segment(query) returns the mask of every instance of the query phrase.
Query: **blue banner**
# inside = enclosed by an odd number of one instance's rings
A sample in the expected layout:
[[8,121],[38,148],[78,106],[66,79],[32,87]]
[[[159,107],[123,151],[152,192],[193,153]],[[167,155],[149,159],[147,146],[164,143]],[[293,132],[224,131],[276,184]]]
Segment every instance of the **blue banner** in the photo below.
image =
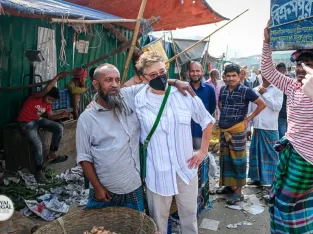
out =
[[313,0],[271,0],[271,27],[272,27],[270,32],[271,36],[271,49],[278,51],[286,50],[307,49],[313,49]]

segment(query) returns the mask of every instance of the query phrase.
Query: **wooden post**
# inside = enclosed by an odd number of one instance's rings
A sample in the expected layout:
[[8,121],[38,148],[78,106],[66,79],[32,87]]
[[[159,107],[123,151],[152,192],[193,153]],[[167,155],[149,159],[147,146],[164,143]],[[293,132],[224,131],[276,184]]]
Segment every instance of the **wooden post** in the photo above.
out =
[[249,10],[248,8],[247,10],[246,10],[228,22],[224,25],[217,29],[212,33],[201,40],[199,41],[187,48],[183,51],[178,54],[167,61],[166,63],[169,63],[176,59],[178,57],[185,53],[199,44],[205,40],[210,37],[217,32],[235,20],[241,16]]
[[[173,44],[174,57],[177,53],[176,48],[176,44],[175,44],[173,36],[172,31],[170,31],[171,36],[171,40]],[[178,58],[175,59],[176,63],[176,66],[178,70],[179,78],[181,80],[182,80],[180,70],[181,72],[178,60]]]
[[126,78],[129,68],[129,67],[136,43],[138,35],[140,29],[140,25],[145,8],[147,1],[148,0],[142,0],[140,8],[138,15],[136,24],[132,40],[131,47],[130,47],[128,55],[124,69],[122,80],[122,81],[121,85],[122,83],[123,85],[126,80]]

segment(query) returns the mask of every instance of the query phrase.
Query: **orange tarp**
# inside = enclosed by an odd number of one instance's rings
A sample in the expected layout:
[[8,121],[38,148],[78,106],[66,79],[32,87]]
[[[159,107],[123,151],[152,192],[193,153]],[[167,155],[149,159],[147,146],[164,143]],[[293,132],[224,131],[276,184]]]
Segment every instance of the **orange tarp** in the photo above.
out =
[[[174,30],[178,28],[182,28],[194,26],[219,22],[227,19],[216,12],[211,8],[205,0],[148,0],[143,17],[146,19],[153,17],[161,17],[161,19],[158,23],[154,25],[154,31],[167,30]],[[70,2],[88,7],[128,19],[137,19],[139,9],[141,4],[141,0],[67,0]],[[133,24],[123,24],[127,27],[133,27]]]

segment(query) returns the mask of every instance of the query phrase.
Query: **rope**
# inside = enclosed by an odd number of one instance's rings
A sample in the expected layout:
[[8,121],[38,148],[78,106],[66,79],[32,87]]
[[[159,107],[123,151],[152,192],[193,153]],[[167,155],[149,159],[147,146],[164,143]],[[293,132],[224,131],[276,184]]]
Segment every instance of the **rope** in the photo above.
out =
[[[64,23],[62,23],[61,26],[61,44],[59,60],[60,60],[60,66],[62,67],[70,65],[68,63],[67,65],[66,58],[66,53],[65,48],[67,44],[64,36]],[[63,16],[62,14],[62,18],[63,20]]]
[[85,25],[85,21],[84,17],[78,19],[82,21],[82,23],[67,23],[68,26],[70,26],[79,34],[83,32],[86,34],[84,35],[93,35],[92,29],[92,25],[86,24]]
[[95,25],[94,24],[94,28],[97,34],[97,36],[98,36],[100,41],[98,46],[94,47],[89,47],[89,49],[96,49],[100,47],[102,43],[102,40],[100,35],[103,33],[103,26],[101,26],[102,30],[100,33],[98,31]]

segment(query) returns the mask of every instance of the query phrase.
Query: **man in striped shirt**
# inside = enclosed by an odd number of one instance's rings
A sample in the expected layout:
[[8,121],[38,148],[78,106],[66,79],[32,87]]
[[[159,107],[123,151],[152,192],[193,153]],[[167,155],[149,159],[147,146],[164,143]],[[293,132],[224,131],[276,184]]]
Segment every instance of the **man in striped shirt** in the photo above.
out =
[[[202,162],[208,151],[208,147],[211,136],[214,119],[205,108],[200,98],[181,95],[175,87],[171,87],[167,102],[159,123],[151,139],[147,148],[147,158],[146,179],[149,213],[156,223],[161,234],[167,234],[168,219],[173,196],[175,197],[180,219],[183,234],[197,234],[198,232],[196,212],[197,214],[197,202],[198,186],[197,169]],[[163,58],[154,52],[147,52],[142,55],[137,63],[137,67],[141,75],[149,84],[136,95],[135,99],[136,113],[141,126],[141,132],[140,141],[144,142],[153,126],[161,106],[164,97],[165,91],[168,87],[167,82],[167,70]],[[201,146],[199,150],[193,152],[191,129],[191,118],[200,125],[203,132]]]
[[312,120],[313,112],[313,102],[303,91],[302,81],[305,79],[306,73],[302,65],[302,63],[309,67],[313,68],[313,50],[299,50],[294,53],[291,58],[291,62],[296,62],[296,79],[290,78],[278,72],[273,65],[272,57],[272,53],[269,45],[270,39],[269,26],[264,29],[264,39],[261,69],[263,77],[285,93],[287,97],[287,110],[288,128],[285,137],[281,139],[279,144],[276,145],[276,149],[281,152],[280,159],[276,172],[270,195],[269,208],[271,219],[271,233],[312,233],[313,227],[313,176],[313,153],[312,149],[313,135],[313,124]]

